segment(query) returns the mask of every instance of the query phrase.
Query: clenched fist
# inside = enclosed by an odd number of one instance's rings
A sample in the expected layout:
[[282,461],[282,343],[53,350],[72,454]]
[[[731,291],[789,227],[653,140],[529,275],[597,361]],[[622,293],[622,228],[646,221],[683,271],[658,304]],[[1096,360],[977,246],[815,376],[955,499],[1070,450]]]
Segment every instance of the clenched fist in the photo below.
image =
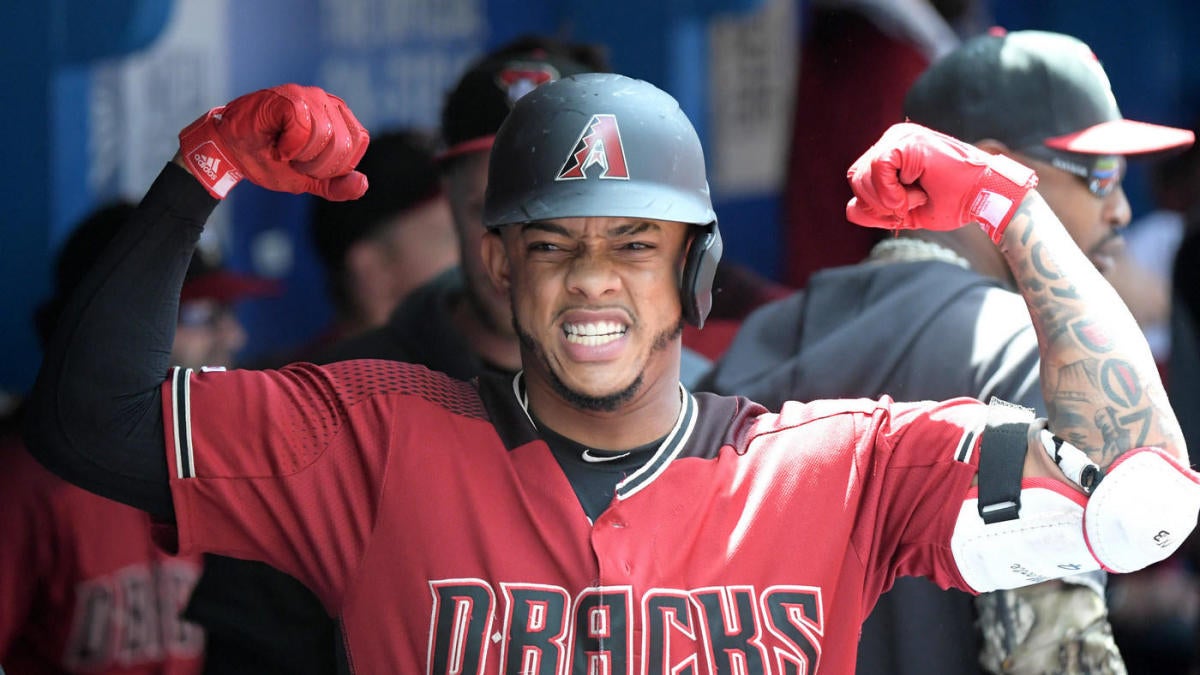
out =
[[316,87],[288,84],[243,95],[224,106],[212,109],[180,132],[180,150],[187,169],[219,200],[243,177],[264,188],[297,194],[311,193],[332,201],[356,199],[367,190],[367,177],[354,169],[368,147],[369,135],[342,100]]
[[913,123],[900,123],[889,128],[878,141],[849,168],[847,176],[855,196],[847,205],[847,219],[859,225],[891,229],[953,230],[969,222],[978,222],[995,243],[999,243],[1010,219],[1028,191],[1038,185],[1035,171],[1002,155],[994,155],[951,137]]

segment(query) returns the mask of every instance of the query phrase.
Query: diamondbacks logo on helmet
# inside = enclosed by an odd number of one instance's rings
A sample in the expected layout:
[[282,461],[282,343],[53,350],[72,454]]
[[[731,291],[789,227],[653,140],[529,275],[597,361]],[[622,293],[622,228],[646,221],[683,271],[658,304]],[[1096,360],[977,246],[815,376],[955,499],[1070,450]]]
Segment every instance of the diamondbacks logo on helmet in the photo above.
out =
[[587,169],[598,164],[601,168],[598,177],[602,179],[629,179],[629,175],[616,116],[611,114],[594,114],[584,127],[572,151],[568,156],[555,179],[556,181],[588,179]]
[[506,92],[510,106],[523,96],[541,85],[559,78],[559,72],[551,65],[544,63],[518,61],[509,63],[495,75],[496,85]]

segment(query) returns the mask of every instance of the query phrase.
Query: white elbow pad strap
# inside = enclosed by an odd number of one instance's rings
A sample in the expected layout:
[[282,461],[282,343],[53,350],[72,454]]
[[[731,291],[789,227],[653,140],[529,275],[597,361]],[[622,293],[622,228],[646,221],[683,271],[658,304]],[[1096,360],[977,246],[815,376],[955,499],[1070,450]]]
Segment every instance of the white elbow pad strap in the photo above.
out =
[[1023,586],[1101,568],[1087,546],[1083,533],[1086,497],[1056,480],[1039,478],[1022,480],[1019,517],[998,522],[985,523],[979,512],[978,498],[975,489],[962,505],[951,541],[951,549],[960,573],[971,588],[979,593]]
[[1166,558],[1176,550],[1195,527],[1200,509],[1200,475],[1157,448],[1140,448],[1128,452],[1114,462],[1089,499],[1084,517],[1084,529],[1087,543],[1096,560],[1106,569],[1113,572],[1132,572]]
[[1028,448],[1033,411],[994,399],[990,403],[987,425],[981,437],[977,487],[973,488],[961,506],[951,543],[952,552],[960,573],[971,588],[978,592],[1017,587],[1099,569],[1099,565],[1089,551],[1083,533],[1083,525],[1086,496],[1056,480],[1044,478],[1022,479],[1022,472]]

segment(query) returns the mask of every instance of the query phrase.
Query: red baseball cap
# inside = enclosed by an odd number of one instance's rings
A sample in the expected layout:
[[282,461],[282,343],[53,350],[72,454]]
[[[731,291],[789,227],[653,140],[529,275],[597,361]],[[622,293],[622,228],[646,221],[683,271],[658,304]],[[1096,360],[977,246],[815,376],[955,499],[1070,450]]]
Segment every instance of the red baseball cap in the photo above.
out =
[[606,55],[595,45],[564,42],[545,36],[527,35],[518,38],[481,57],[470,66],[446,97],[441,118],[441,132],[444,146],[435,158],[440,163],[461,156],[490,150],[497,131],[518,99],[541,84],[574,74],[608,69]]
[[269,279],[230,271],[210,262],[201,251],[197,251],[193,256],[181,291],[180,302],[208,299],[223,304],[231,304],[243,300],[273,296],[279,294],[282,289],[279,283]]

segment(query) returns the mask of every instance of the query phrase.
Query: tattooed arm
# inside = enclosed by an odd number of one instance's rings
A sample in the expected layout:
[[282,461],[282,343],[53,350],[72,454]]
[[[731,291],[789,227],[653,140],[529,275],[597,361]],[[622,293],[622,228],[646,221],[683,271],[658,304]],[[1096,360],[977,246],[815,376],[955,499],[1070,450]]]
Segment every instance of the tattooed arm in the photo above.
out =
[[[1028,192],[999,244],[1030,311],[1040,345],[1042,384],[1051,431],[1086,452],[1100,467],[1106,469],[1122,454],[1137,447],[1158,446],[1188,465],[1182,434],[1144,337],[1123,301],[1073,241],[1056,216],[1036,191]],[[1029,453],[1042,468],[1034,473],[1054,475],[1058,472],[1042,453]]]
[[[1038,340],[1043,391],[1051,430],[1079,450],[1040,452],[1039,426],[1031,425],[1023,478],[1050,478],[1089,495],[1083,500],[1046,481],[1021,481],[1020,494],[1030,496],[1025,505],[1011,495],[1005,470],[984,468],[982,458],[1006,459],[981,448],[979,474],[1008,501],[964,496],[949,545],[966,585],[978,592],[1025,585],[1071,572],[1101,568],[1119,573],[1139,570],[1172,554],[1196,526],[1200,503],[1200,474],[1189,469],[1186,448],[1145,340],[1126,305],[1074,242],[1035,188],[1038,178],[1029,167],[909,122],[893,125],[846,173],[856,197],[847,204],[847,219],[861,225],[893,229],[954,230],[976,222],[999,247],[1030,312]],[[1058,459],[1082,478],[1085,472],[1077,452],[1083,452],[1104,470],[1102,478],[1086,477],[1086,491],[1054,465]]]
[[[1078,247],[1055,214],[1036,191],[1037,178],[1033,170],[1001,154],[991,154],[959,140],[911,123],[894,124],[846,172],[854,197],[848,202],[846,214],[849,221],[869,227],[949,231],[974,222],[998,245],[1030,312],[1039,342],[1042,388],[1052,432],[1086,453],[1104,470],[1126,453],[1144,446],[1155,446],[1185,467],[1189,464],[1181,432],[1144,337],[1124,302]],[[1045,452],[1029,452],[1026,474],[1065,478]]]

